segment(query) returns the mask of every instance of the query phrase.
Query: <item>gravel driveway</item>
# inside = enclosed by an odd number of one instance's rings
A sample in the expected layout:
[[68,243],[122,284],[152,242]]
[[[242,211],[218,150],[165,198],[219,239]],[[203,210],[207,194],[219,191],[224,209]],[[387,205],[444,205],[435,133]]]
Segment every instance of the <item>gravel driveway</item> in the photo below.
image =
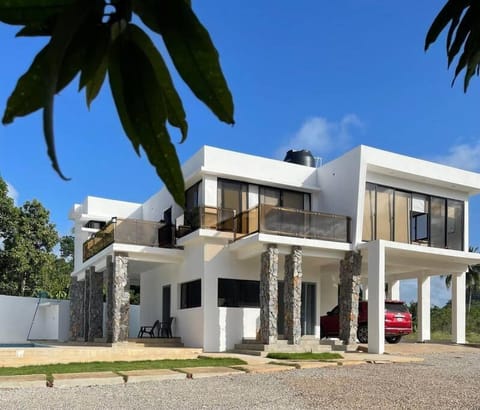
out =
[[399,364],[367,364],[329,368],[290,371],[271,374],[247,374],[236,376],[201,379],[138,383],[122,386],[98,386],[88,387],[9,390],[0,390],[0,409],[7,409],[303,409],[317,408],[350,409],[480,409],[480,349],[471,348],[450,352],[423,354],[417,355],[425,358],[424,362]]

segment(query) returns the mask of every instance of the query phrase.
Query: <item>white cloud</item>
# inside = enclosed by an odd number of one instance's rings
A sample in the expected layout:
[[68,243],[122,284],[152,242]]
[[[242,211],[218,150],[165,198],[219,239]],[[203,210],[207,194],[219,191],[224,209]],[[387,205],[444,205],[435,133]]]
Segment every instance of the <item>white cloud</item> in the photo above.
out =
[[18,192],[14,187],[14,186],[9,183],[10,182],[5,181],[7,185],[8,192],[8,196],[13,199],[15,205],[17,205],[18,196],[19,196]]
[[450,147],[447,154],[443,156],[438,156],[433,158],[434,161],[447,165],[473,171],[477,171],[480,170],[480,140],[469,144],[468,143],[453,145],[455,146]]
[[285,143],[277,149],[275,157],[283,157],[287,151],[291,149],[297,150],[304,149],[310,150],[314,156],[318,156],[322,157],[332,152],[342,151],[349,147],[352,139],[351,132],[354,128],[360,129],[364,126],[356,114],[347,114],[338,122],[331,122],[327,119],[323,117],[313,117],[306,120],[295,134]]

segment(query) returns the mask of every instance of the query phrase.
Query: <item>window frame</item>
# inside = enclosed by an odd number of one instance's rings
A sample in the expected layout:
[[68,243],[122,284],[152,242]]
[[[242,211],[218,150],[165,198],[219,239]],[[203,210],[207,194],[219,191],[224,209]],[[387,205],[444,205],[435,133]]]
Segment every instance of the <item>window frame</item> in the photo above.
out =
[[[183,310],[202,307],[202,279],[198,278],[190,281],[180,283],[179,286],[179,309]],[[197,291],[197,282],[199,295],[194,295],[188,293],[193,292]],[[185,295],[184,292],[188,292]],[[198,298],[198,304],[196,303]],[[191,301],[195,301],[192,303]]]
[[[395,204],[397,191],[410,196],[410,213],[409,222],[410,220],[409,244],[426,244],[430,247],[452,249],[464,251],[465,245],[464,237],[465,227],[465,201],[416,191],[410,191],[405,189],[367,181],[365,184],[365,189],[364,198],[367,192],[367,186],[373,187],[374,196],[373,201],[374,205],[373,214],[372,239],[364,239],[365,227],[362,225],[362,241],[366,242],[377,239],[377,222],[378,207],[377,194],[377,188],[388,189],[393,189],[393,222],[392,224],[393,230],[391,234],[392,241],[397,242],[395,233],[396,221],[396,208]],[[444,224],[444,231],[443,246],[432,246],[432,199],[444,201],[445,213],[443,222]],[[452,247],[448,239],[448,203],[456,204],[461,210],[462,223],[458,235],[461,239],[460,247]],[[417,212],[412,210],[413,198],[415,195],[424,196],[427,203],[425,212]],[[426,237],[416,237],[414,222],[424,216],[426,217]],[[365,207],[366,201],[364,200],[363,221],[365,225]]]

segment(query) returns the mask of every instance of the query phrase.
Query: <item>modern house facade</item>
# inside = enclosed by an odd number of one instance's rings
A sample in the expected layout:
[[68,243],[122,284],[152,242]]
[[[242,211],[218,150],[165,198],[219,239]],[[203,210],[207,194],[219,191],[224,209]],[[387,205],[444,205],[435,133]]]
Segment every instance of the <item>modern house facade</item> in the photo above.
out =
[[[71,337],[92,340],[103,337],[112,342],[126,340],[128,333],[128,288],[130,284],[140,284],[141,324],[175,317],[174,335],[181,337],[186,346],[201,347],[206,351],[223,351],[231,349],[245,337],[272,344],[283,336],[292,344],[299,343],[303,335],[320,338],[320,317],[335,306],[342,294],[348,309],[356,309],[360,284],[368,303],[369,352],[384,352],[384,299],[399,299],[399,280],[415,278],[418,282],[418,334],[421,341],[430,339],[430,278],[435,275],[452,274],[452,342],[465,343],[465,272],[470,264],[480,264],[480,254],[468,253],[468,200],[480,192],[480,175],[475,173],[364,146],[357,147],[337,159],[316,168],[310,160],[300,164],[264,158],[205,146],[182,166],[186,187],[186,210],[177,206],[164,188],[142,204],[90,197],[72,207],[69,217],[74,221],[75,243],[75,270],[72,275]],[[107,325],[102,327],[99,317],[103,315],[103,287],[107,294]]]

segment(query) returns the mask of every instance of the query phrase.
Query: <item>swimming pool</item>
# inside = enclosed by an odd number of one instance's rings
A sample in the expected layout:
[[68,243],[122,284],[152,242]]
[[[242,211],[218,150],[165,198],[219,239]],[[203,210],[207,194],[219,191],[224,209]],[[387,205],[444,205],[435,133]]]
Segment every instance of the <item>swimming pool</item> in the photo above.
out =
[[0,343],[0,348],[21,348],[19,349],[28,348],[37,348],[50,347],[50,346],[43,344],[30,342],[26,342],[24,343]]

